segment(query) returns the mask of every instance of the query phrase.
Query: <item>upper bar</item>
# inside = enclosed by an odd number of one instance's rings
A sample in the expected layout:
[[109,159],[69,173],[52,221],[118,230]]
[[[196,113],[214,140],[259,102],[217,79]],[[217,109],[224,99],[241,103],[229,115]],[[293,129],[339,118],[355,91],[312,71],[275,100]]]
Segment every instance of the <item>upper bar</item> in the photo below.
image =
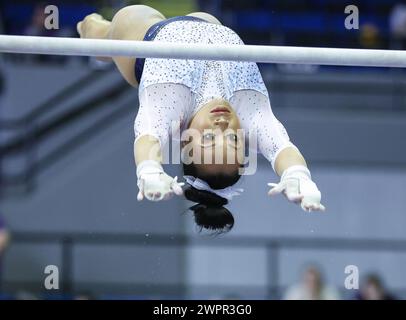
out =
[[302,47],[244,45],[220,45],[167,43],[161,42],[89,39],[46,37],[18,36],[0,35],[0,52],[35,54],[68,55],[79,56],[130,56],[140,58],[160,58],[206,60],[241,61],[248,61],[262,63],[304,64],[350,66],[381,67],[406,67],[406,51],[392,50],[378,50]]

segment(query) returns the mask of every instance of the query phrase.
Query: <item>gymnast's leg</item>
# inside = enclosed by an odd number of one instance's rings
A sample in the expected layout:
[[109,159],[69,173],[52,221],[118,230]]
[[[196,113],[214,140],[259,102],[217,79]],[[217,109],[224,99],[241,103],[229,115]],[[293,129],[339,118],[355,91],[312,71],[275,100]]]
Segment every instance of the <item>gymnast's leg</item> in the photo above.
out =
[[[77,28],[81,38],[105,39],[128,40],[143,40],[148,29],[154,24],[165,19],[164,15],[158,11],[148,6],[142,5],[132,5],[120,9],[114,16],[111,22],[104,19],[100,14],[92,14],[88,16],[82,21],[78,23]],[[112,57],[112,58],[122,75],[131,85],[136,87],[138,85],[134,73],[135,58],[127,57]],[[100,60],[110,60],[111,58],[107,57]]]

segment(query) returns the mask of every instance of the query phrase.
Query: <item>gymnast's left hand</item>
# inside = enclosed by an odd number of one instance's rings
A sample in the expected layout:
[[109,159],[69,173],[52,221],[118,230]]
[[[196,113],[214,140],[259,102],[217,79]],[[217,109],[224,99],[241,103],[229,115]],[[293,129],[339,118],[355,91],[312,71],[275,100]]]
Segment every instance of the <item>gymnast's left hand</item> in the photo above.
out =
[[151,160],[147,160],[140,163],[137,167],[137,174],[138,180],[137,184],[139,189],[139,192],[137,196],[137,200],[140,201],[145,198],[151,201],[158,201],[170,199],[174,194],[179,196],[183,194],[182,185],[183,187],[184,183],[177,182],[177,177],[173,178],[166,174],[163,169],[160,163]]
[[290,167],[283,172],[279,183],[268,183],[268,186],[273,187],[268,193],[268,195],[273,196],[282,193],[286,196],[289,201],[300,204],[303,210],[308,212],[315,211],[325,211],[325,207],[321,203],[321,193],[314,182],[312,181],[310,171],[304,166],[300,165],[296,165]]

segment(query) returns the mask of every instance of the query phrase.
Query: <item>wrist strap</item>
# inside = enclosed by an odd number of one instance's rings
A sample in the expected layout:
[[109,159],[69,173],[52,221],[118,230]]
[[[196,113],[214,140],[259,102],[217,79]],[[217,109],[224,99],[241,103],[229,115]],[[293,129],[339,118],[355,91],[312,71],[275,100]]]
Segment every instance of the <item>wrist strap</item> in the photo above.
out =
[[297,176],[300,175],[311,180],[311,174],[309,170],[306,166],[302,165],[296,165],[288,167],[282,174],[281,179],[282,180],[288,178],[293,175]]
[[163,173],[164,171],[162,165],[158,162],[154,160],[144,160],[146,161],[142,161],[138,166],[137,164],[137,178],[139,178],[144,174]]

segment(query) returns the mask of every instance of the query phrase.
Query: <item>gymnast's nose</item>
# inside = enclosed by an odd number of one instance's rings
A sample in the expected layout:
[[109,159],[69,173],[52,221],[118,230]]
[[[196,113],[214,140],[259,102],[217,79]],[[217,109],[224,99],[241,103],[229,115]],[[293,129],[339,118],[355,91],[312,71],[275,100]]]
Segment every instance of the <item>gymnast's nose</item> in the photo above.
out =
[[215,127],[218,128],[219,128],[223,131],[227,129],[229,125],[229,121],[225,118],[223,117],[221,117],[217,118],[214,122]]

